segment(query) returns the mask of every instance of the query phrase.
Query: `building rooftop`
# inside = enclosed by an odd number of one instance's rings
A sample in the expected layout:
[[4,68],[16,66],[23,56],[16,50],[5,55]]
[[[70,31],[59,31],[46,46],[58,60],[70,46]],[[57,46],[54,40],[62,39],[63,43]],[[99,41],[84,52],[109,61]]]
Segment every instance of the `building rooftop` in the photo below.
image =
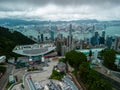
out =
[[89,51],[91,50],[93,52],[98,51],[99,52],[105,49],[103,48],[93,48],[95,49],[87,49],[77,50],[75,51],[86,53],[84,54],[89,54]]
[[66,70],[66,64],[62,62],[60,62],[57,64],[57,68],[61,71],[59,72],[65,72]]
[[13,50],[13,52],[21,55],[30,56],[34,56],[43,55],[50,52],[56,48],[54,45],[55,44],[34,44],[32,45],[24,45],[16,46]]

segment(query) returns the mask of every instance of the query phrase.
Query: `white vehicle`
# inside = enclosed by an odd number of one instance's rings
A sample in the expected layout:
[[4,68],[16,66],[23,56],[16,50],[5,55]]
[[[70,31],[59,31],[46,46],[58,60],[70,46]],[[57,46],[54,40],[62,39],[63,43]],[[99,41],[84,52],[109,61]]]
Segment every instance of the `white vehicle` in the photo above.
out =
[[6,56],[0,56],[0,63],[4,63],[6,58]]

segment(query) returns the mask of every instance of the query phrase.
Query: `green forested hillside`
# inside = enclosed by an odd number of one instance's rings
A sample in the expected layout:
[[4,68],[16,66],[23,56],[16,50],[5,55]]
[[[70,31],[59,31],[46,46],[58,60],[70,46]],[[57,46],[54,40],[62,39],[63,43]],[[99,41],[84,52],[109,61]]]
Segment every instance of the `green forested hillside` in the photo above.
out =
[[15,31],[13,32],[9,31],[9,29],[2,27],[0,27],[0,57],[2,55],[6,55],[7,57],[8,58],[12,56],[16,56],[17,55],[12,52],[12,51],[15,46],[18,45],[32,44],[35,43],[35,42],[25,36],[19,32]]

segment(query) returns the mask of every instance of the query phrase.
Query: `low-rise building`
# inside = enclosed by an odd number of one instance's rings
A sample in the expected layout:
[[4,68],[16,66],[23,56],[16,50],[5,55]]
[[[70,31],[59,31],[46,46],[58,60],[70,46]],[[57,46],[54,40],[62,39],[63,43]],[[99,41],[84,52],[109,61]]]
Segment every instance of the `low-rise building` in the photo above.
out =
[[13,75],[11,73],[9,76],[9,83],[12,83],[10,84],[15,83],[15,79]]
[[66,64],[62,62],[59,62],[57,65],[57,70],[58,68],[59,72],[66,72]]

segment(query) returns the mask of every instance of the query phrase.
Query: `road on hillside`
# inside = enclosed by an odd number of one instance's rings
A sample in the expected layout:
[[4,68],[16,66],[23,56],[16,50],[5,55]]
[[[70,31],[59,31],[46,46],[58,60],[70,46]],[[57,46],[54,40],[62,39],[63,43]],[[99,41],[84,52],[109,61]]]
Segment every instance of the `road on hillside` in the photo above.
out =
[[8,80],[9,75],[12,71],[13,70],[13,66],[10,65],[9,64],[5,73],[0,80],[0,90],[5,90],[5,86]]

